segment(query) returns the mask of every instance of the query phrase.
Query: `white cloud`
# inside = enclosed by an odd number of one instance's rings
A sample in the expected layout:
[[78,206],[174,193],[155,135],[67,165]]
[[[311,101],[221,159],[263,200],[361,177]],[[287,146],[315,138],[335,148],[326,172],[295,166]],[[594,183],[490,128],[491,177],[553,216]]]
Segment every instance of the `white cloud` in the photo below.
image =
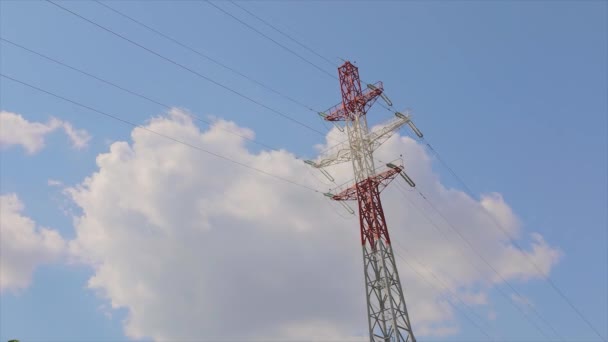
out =
[[22,214],[24,207],[16,194],[0,195],[0,231],[1,235],[0,244],[0,291],[25,289],[29,284],[34,271],[37,266],[44,263],[52,262],[61,256],[65,249],[65,242],[57,232],[51,229],[40,227],[30,218]]
[[39,151],[45,146],[45,139],[48,134],[58,129],[62,129],[71,141],[73,148],[81,149],[87,146],[91,137],[86,130],[80,129],[75,129],[70,123],[52,117],[47,123],[33,122],[28,121],[21,115],[16,113],[5,111],[0,111],[0,147],[6,148],[15,145],[21,145],[30,155]]
[[65,133],[71,141],[72,145],[75,149],[82,149],[88,146],[88,142],[90,141],[91,137],[86,130],[82,129],[77,129],[72,126],[69,122],[63,122],[62,125]]
[[[356,339],[366,336],[367,326],[358,220],[324,198],[322,194],[310,192],[226,162],[137,128],[132,131],[131,142],[115,142],[109,151],[96,157],[99,170],[68,191],[83,213],[75,219],[76,238],[69,244],[73,257],[95,268],[88,286],[107,299],[112,308],[126,308],[129,314],[124,324],[126,334],[133,338],[150,337],[158,341],[198,339]],[[427,276],[424,281],[401,260],[397,260],[413,326],[418,336],[444,336],[459,331],[457,316],[446,300],[454,291],[470,304],[487,310],[486,315],[493,316],[488,293],[499,281],[436,215],[432,218],[450,240],[446,241],[402,195],[395,183],[383,193],[385,209],[395,248],[418,272]],[[457,190],[444,187],[431,167],[431,158],[419,144],[409,138],[394,136],[378,151],[377,158],[389,161],[404,153],[407,171],[427,197],[504,277],[512,281],[525,281],[539,276],[527,265],[523,252],[515,250],[481,210],[485,208],[512,234],[527,237],[509,206],[499,194],[488,194],[478,201]],[[280,176],[323,189],[304,163],[286,151],[264,151],[254,154],[247,150],[245,141],[220,129],[227,128],[252,137],[254,132],[220,120],[209,130],[201,132],[181,111],[173,110],[168,116],[152,119],[147,128],[211,150]],[[549,273],[560,255],[536,233],[527,255]],[[352,177],[349,164],[330,169],[339,184]],[[405,192],[412,203],[431,214],[433,210],[413,192]],[[337,142],[345,139],[334,129],[327,137]],[[431,272],[441,278],[441,283],[431,276]],[[428,282],[443,290],[436,292]]]
[[62,187],[64,185],[61,181],[53,179],[49,179],[47,180],[47,184],[48,186],[57,187]]
[[473,293],[461,292],[458,297],[463,301],[468,304],[473,305],[485,305],[489,302],[488,301],[487,293],[481,292]]

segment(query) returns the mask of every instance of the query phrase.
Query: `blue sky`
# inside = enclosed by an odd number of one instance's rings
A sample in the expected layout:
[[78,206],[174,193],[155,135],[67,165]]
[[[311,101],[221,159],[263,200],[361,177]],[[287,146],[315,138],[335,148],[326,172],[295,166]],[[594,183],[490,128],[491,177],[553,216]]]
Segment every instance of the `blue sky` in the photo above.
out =
[[[560,249],[564,255],[550,273],[554,282],[604,336],[608,336],[608,240],[607,231],[608,179],[608,81],[608,4],[603,1],[388,1],[384,2],[302,1],[255,1],[239,3],[340,64],[340,58],[356,61],[364,81],[382,80],[392,102],[399,108],[412,107],[416,122],[432,145],[476,194],[500,192],[522,223],[523,230],[539,232],[549,244]],[[168,104],[202,115],[212,115],[254,130],[257,140],[308,158],[317,155],[313,147],[324,139],[81,20],[44,1],[0,1],[1,36]],[[76,237],[71,216],[61,210],[71,206],[59,188],[46,186],[49,179],[57,179],[69,186],[78,184],[98,169],[94,157],[107,151],[111,142],[128,139],[132,129],[3,78],[0,82],[0,110],[22,114],[28,121],[47,122],[52,115],[92,134],[88,148],[73,150],[64,134],[52,133],[41,151],[31,155],[16,147],[2,149],[1,194],[16,193],[25,205],[24,213],[42,226],[54,228],[67,240]],[[110,5],[320,111],[340,100],[337,82],[202,1],[110,1]],[[59,263],[37,267],[29,288],[1,294],[0,341],[19,336],[26,340],[127,340],[121,324],[127,313],[123,308],[105,316],[107,301],[85,287],[93,269],[82,265]],[[166,110],[23,51],[4,42],[0,44],[1,72],[140,124]],[[324,132],[325,128],[315,114],[259,87],[130,22],[95,3],[86,1],[65,1],[63,5],[142,44]],[[517,282],[539,311],[571,341],[597,341],[597,336],[544,281]],[[494,291],[490,293],[500,317],[491,326],[507,341],[545,341]],[[333,73],[335,68],[268,29],[226,1],[217,3]],[[475,329],[457,316],[463,327],[458,334],[430,340],[459,340],[480,339]],[[462,187],[440,163],[433,167],[447,186]],[[391,114],[377,108],[369,113],[370,122],[379,123]]]

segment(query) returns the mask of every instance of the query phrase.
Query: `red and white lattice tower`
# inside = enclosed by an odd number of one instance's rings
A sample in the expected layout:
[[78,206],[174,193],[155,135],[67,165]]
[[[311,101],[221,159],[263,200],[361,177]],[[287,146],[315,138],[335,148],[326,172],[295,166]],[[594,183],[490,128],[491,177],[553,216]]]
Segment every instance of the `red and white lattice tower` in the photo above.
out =
[[323,156],[317,161],[307,161],[307,163],[319,169],[342,162],[351,161],[353,165],[355,184],[336,194],[325,194],[336,201],[356,200],[358,204],[365,282],[370,341],[416,341],[412,329],[389,235],[380,197],[380,193],[395,176],[400,175],[413,187],[413,182],[403,171],[403,166],[391,164],[383,165],[383,170],[377,170],[374,162],[373,151],[405,123],[415,128],[408,116],[396,112],[396,118],[380,129],[370,132],[365,113],[380,96],[390,103],[383,93],[382,83],[367,85],[366,90],[362,89],[357,67],[348,61],[338,68],[342,97],[342,102],[325,113],[319,113],[328,121],[334,122],[343,121],[348,135],[348,145],[328,156]]

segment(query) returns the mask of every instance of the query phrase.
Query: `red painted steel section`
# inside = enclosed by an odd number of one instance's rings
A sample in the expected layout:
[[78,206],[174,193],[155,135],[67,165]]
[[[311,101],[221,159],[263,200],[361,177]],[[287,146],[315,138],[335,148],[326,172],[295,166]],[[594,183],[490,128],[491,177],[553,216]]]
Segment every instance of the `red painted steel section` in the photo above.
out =
[[373,183],[369,178],[357,185],[360,224],[361,238],[362,246],[367,242],[375,251],[375,240],[382,239],[388,244],[390,244],[390,239],[385,218],[382,207],[380,197],[380,192],[376,184]]
[[402,167],[395,167],[366,179],[333,196],[334,200],[358,200],[360,225],[361,239],[362,244],[369,242],[370,246],[374,247],[377,239],[383,238],[386,243],[390,245],[390,238],[387,227],[380,198],[380,192],[402,171]]
[[[337,200],[358,199],[361,239],[362,244],[369,243],[372,249],[376,248],[375,240],[382,239],[390,245],[390,239],[380,197],[380,191],[403,169],[396,167],[382,173],[370,177],[357,183],[333,198]],[[381,83],[367,88],[364,93],[361,88],[361,84],[357,67],[348,61],[338,68],[342,99],[342,107],[332,112],[325,119],[329,121],[335,121],[339,120],[354,121],[356,115],[362,116],[366,115],[367,110],[382,92],[383,88]]]
[[358,195],[357,190],[357,186],[364,186],[363,182],[369,181],[378,188],[380,193],[388,184],[393,179],[404,169],[402,167],[396,166],[396,167],[375,175],[363,181],[358,184],[355,184],[339,193],[333,196],[332,199],[337,200],[356,200]]
[[342,103],[330,109],[328,114],[325,120],[330,121],[340,121],[353,120],[355,115],[365,115],[367,111],[380,95],[383,91],[383,86],[382,82],[376,82],[373,86],[362,91],[358,68],[349,62],[345,62],[342,66],[338,68],[342,97]]

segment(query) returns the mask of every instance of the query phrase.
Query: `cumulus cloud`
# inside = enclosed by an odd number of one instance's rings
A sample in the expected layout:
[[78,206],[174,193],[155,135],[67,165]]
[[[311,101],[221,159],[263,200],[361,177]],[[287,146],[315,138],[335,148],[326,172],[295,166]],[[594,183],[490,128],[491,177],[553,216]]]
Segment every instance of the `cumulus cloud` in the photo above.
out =
[[[74,218],[76,237],[69,245],[73,257],[95,269],[88,284],[114,308],[124,308],[129,312],[123,328],[129,337],[159,340],[285,339],[365,339],[367,325],[358,219],[322,195],[234,165],[136,127],[132,132],[130,141],[114,142],[107,152],[97,156],[98,170],[67,192],[82,212]],[[500,281],[458,238],[418,195],[397,181],[382,194],[395,250],[409,262],[398,259],[399,271],[415,333],[420,336],[445,336],[459,332],[459,322],[449,302],[452,294],[458,294],[469,304],[486,311],[484,316],[495,317],[489,293]],[[377,153],[378,159],[387,161],[403,154],[407,171],[428,199],[477,249],[507,280],[521,282],[540,277],[523,259],[530,258],[548,273],[558,260],[559,252],[538,235],[525,234],[517,218],[500,194],[488,194],[477,200],[458,190],[444,186],[432,169],[432,159],[420,144],[409,138],[395,135]],[[201,130],[181,110],[172,110],[165,116],[152,119],[146,128],[230,157],[279,176],[317,188],[327,187],[310,174],[309,167],[287,150],[250,152],[243,138],[226,133],[225,129],[236,131],[242,136],[254,137],[253,131],[219,119],[208,130]],[[528,249],[523,252],[514,248],[493,226],[496,219]],[[348,181],[353,176],[349,164],[329,168],[337,183]],[[343,134],[334,129],[328,134],[327,141],[344,141]]]
[[0,197],[0,291],[25,289],[29,284],[35,268],[41,264],[52,262],[59,258],[65,250],[65,242],[57,232],[51,229],[38,226],[33,220],[22,213],[24,206],[16,194],[7,194]]
[[69,122],[63,121],[56,118],[51,118],[47,123],[31,122],[26,119],[21,115],[16,113],[5,111],[0,111],[0,147],[5,148],[16,145],[21,145],[29,154],[33,154],[41,150],[45,145],[45,139],[47,135],[61,128],[71,141],[72,148],[81,149],[87,146],[91,137],[86,130],[74,128]]

